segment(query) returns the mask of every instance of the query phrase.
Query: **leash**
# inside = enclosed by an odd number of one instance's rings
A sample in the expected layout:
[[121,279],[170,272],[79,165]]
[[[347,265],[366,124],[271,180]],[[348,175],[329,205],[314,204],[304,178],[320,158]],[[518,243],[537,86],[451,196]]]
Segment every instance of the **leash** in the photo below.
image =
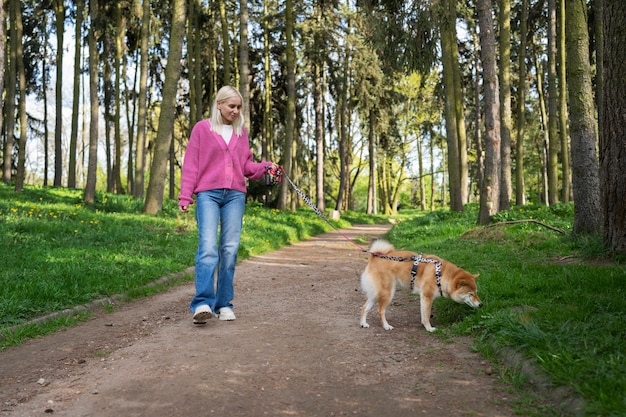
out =
[[373,252],[366,249],[361,246],[337,229],[321,211],[296,185],[285,172],[281,166],[275,171],[268,164],[267,168],[269,180],[266,176],[266,184],[273,185],[282,181],[282,177],[286,178],[291,186],[305,203],[321,218],[335,230],[339,234],[362,251],[384,259],[401,262],[410,260],[414,261],[411,272],[411,278],[410,285],[411,291],[413,291],[419,263],[430,263],[435,264],[435,268],[436,282],[441,296],[443,296],[441,281],[441,269],[442,265],[441,261],[429,258],[424,258],[421,253],[417,256],[405,257],[399,257],[387,255],[377,252]]

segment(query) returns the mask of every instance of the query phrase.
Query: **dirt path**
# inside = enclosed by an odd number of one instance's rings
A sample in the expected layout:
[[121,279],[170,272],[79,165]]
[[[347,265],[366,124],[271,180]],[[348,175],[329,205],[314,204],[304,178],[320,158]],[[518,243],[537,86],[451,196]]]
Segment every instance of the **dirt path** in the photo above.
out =
[[[101,314],[76,327],[0,352],[0,416],[116,416],[331,416],[350,415],[373,416],[513,416],[505,389],[497,378],[488,372],[489,364],[468,348],[469,340],[458,339],[448,344],[419,326],[419,303],[400,290],[387,316],[396,329],[384,332],[375,316],[370,317],[371,329],[360,329],[358,315],[364,299],[357,280],[368,258],[335,231],[241,263],[237,270],[235,308],[238,319],[232,323],[212,319],[204,326],[193,326],[188,307],[194,284],[186,284],[152,297],[119,306],[113,313]],[[341,231],[351,238],[380,236],[389,229],[384,226],[360,226]]]

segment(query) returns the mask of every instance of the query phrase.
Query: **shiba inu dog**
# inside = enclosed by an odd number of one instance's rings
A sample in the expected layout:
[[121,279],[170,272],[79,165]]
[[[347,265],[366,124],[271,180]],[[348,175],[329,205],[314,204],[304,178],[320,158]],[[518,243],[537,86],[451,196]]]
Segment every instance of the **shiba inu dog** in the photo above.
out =
[[421,322],[427,331],[432,332],[436,330],[430,323],[432,304],[434,300],[440,297],[449,298],[461,304],[466,304],[473,308],[481,307],[482,303],[477,294],[476,278],[479,274],[472,274],[450,262],[431,254],[419,254],[408,251],[397,251],[389,242],[382,240],[377,240],[370,246],[368,263],[361,276],[361,285],[367,299],[361,310],[360,323],[361,327],[365,328],[369,327],[367,320],[368,313],[374,305],[378,303],[378,313],[382,326],[387,330],[394,329],[386,320],[385,313],[394,296],[397,284],[410,288],[411,292],[420,295],[420,304]]

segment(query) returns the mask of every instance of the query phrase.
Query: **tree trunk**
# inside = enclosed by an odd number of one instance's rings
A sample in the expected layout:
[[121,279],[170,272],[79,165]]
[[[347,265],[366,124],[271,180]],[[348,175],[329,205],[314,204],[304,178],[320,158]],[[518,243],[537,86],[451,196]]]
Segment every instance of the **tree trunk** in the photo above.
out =
[[491,0],[479,0],[477,4],[480,32],[481,58],[483,70],[484,89],[485,123],[485,166],[483,187],[480,191],[480,203],[478,223],[483,225],[489,223],[491,216],[497,212],[499,207],[499,187],[500,181],[499,176],[501,151],[499,101],[499,88],[497,74],[495,39]]
[[626,25],[626,3],[622,0],[604,0],[603,22],[604,54],[603,67],[604,99],[602,103],[603,129],[600,142],[602,214],[604,225],[603,229],[605,245],[612,254],[626,256],[626,123],[624,116],[626,112],[626,84],[623,79],[626,72],[626,33],[624,29]]
[[226,14],[226,0],[219,0],[218,4],[220,17],[220,22],[222,38],[223,54],[223,85],[231,85],[231,61],[230,40],[229,35],[228,20]]
[[499,0],[499,24],[500,78],[500,113],[501,154],[500,183],[499,210],[509,210],[512,192],[511,172],[511,130],[512,126],[511,105],[511,61],[510,57],[511,41],[510,18],[511,20],[511,4],[510,0]]
[[567,39],[567,54],[568,58],[567,73],[569,88],[569,100],[571,113],[570,126],[572,159],[573,165],[574,219],[573,234],[590,233],[596,233],[600,226],[600,201],[598,167],[598,161],[596,153],[596,126],[594,116],[594,105],[589,54],[589,46],[586,5],[584,0],[568,0],[567,9],[568,34]]
[[82,58],[81,54],[82,38],[82,29],[84,14],[84,0],[76,0],[75,40],[74,64],[73,85],[73,95],[72,108],[71,131],[69,153],[68,182],[68,188],[76,188],[77,152],[78,128],[79,105],[80,101],[81,62]]
[[559,200],[558,191],[558,156],[560,144],[558,137],[557,125],[558,119],[557,107],[558,99],[558,91],[556,83],[557,78],[556,71],[556,0],[548,0],[548,105],[548,136],[549,140],[548,145],[548,189],[549,205],[555,205]]
[[[62,186],[63,157],[62,146],[63,116],[62,89],[63,91],[63,70],[56,70],[56,89],[55,93],[56,98],[55,102],[56,108],[55,139],[55,165],[54,186],[58,187]],[[57,69],[63,69],[63,48],[65,21],[65,11],[64,0],[54,0],[54,6],[56,21],[56,34],[57,40],[56,63]]]
[[28,132],[26,106],[26,100],[27,96],[26,89],[26,78],[23,54],[23,28],[21,7],[18,5],[16,8],[16,19],[14,23],[16,27],[17,43],[16,58],[19,93],[19,105],[20,135],[18,141],[18,157],[17,172],[15,190],[21,192],[24,186],[26,171],[25,163],[27,151],[26,147],[27,143]]
[[84,202],[89,204],[95,202],[95,196],[97,177],[97,157],[99,122],[99,99],[98,95],[99,75],[98,68],[99,58],[98,54],[97,41],[99,34],[99,29],[97,26],[99,10],[98,0],[89,0],[89,11],[91,24],[88,35],[89,55],[89,80],[90,102],[90,118],[89,141],[88,163],[87,176],[84,194]]
[[143,0],[141,21],[142,21],[141,31],[140,68],[139,93],[138,101],[137,134],[135,177],[133,195],[137,198],[143,198],[145,190],[144,181],[146,157],[146,128],[147,120],[148,82],[148,73],[149,57],[148,53],[151,17],[150,0]]
[[[288,176],[292,175],[293,147],[295,135],[296,100],[295,81],[295,72],[296,68],[295,55],[294,27],[295,23],[294,0],[286,0],[286,8],[285,13],[286,25],[285,29],[286,49],[287,94],[287,103],[285,127],[284,162],[284,168]],[[282,181],[281,186],[278,208],[283,211],[287,208],[288,204],[290,189],[287,181]]]
[[452,42],[456,42],[455,28],[454,24],[455,20],[455,9],[450,10],[447,6],[441,18],[440,31],[440,35],[442,52],[443,78],[445,101],[446,137],[448,148],[448,167],[450,191],[450,206],[451,210],[460,212],[463,211],[463,203],[461,198],[461,194],[458,140],[458,132],[455,105],[456,107],[456,99],[454,85],[454,73],[453,66],[458,64],[458,62],[454,62]]
[[517,92],[517,119],[516,142],[516,152],[515,156],[516,168],[516,205],[520,206],[526,204],[526,197],[524,171],[524,159],[525,113],[526,91],[526,53],[527,37],[528,0],[522,0],[521,8],[520,29],[520,41],[518,57],[518,70],[519,76]]
[[250,104],[250,83],[249,76],[250,72],[249,65],[248,25],[248,11],[247,4],[248,0],[239,0],[240,10],[240,32],[239,55],[239,61],[240,81],[239,90],[243,98],[243,107],[245,111],[244,115],[245,119],[245,126],[250,137],[254,135],[251,130],[250,113],[251,109]]
[[[5,55],[7,50],[7,46],[6,42],[7,38],[6,27],[5,21],[6,23],[5,8],[4,10],[5,4],[4,0],[0,0],[0,68],[4,69],[0,73],[0,92],[4,92],[5,82],[5,65],[6,59]],[[3,124],[4,118],[1,116],[4,115],[4,100],[0,100],[0,132],[3,132]],[[10,154],[9,152],[8,164],[10,167]],[[3,162],[6,168],[6,158]],[[3,181],[8,182],[4,180],[4,169],[3,172]],[[9,180],[10,182],[10,169],[9,171]],[[6,156],[6,152],[4,155]]]
[[165,78],[163,90],[163,99],[159,119],[157,136],[155,140],[155,149],[150,171],[150,177],[143,210],[147,214],[155,214],[162,210],[167,163],[169,158],[170,143],[172,139],[176,109],[176,102],[178,82],[180,75],[183,42],[185,32],[186,10],[186,0],[174,0],[172,6],[173,13],[167,64],[165,70]]
[[[14,149],[15,127],[15,100],[2,100],[6,105],[6,139],[3,156],[3,182],[8,184],[11,183],[13,162],[12,158]],[[11,25],[9,37],[10,43],[9,48],[9,52],[7,80],[7,97],[16,97],[17,57],[17,43],[18,37],[16,33],[16,25]],[[9,17],[10,21],[15,22],[17,18],[17,10],[20,6],[21,2],[18,0],[9,0]]]
[[561,152],[562,168],[562,186],[561,201],[565,203],[569,202],[571,197],[571,173],[570,154],[569,137],[567,129],[568,120],[567,107],[567,93],[568,95],[566,76],[566,33],[565,29],[566,25],[566,10],[565,6],[566,0],[560,0],[559,4],[560,6],[558,17],[558,53],[559,71],[558,75],[559,81],[559,131]]
[[114,159],[113,172],[115,184],[115,192],[121,195],[125,193],[121,178],[121,158],[122,152],[121,123],[121,90],[122,82],[121,77],[122,63],[124,48],[125,25],[121,10],[121,2],[115,2],[115,22],[117,29],[117,33],[115,39],[115,73],[114,104],[115,108],[114,123]]

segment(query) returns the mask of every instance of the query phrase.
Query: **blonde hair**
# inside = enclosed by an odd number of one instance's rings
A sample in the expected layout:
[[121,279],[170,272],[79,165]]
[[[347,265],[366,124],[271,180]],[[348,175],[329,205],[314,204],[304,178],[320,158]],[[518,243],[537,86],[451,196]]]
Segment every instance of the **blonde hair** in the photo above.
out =
[[241,110],[238,118],[233,121],[232,125],[234,133],[238,136],[241,136],[245,120],[243,113],[243,97],[237,89],[231,86],[223,86],[217,93],[214,101],[212,105],[210,122],[211,120],[211,130],[212,130],[220,135],[223,124],[221,113],[217,107],[217,104],[236,96],[238,96],[242,104],[242,110]]

